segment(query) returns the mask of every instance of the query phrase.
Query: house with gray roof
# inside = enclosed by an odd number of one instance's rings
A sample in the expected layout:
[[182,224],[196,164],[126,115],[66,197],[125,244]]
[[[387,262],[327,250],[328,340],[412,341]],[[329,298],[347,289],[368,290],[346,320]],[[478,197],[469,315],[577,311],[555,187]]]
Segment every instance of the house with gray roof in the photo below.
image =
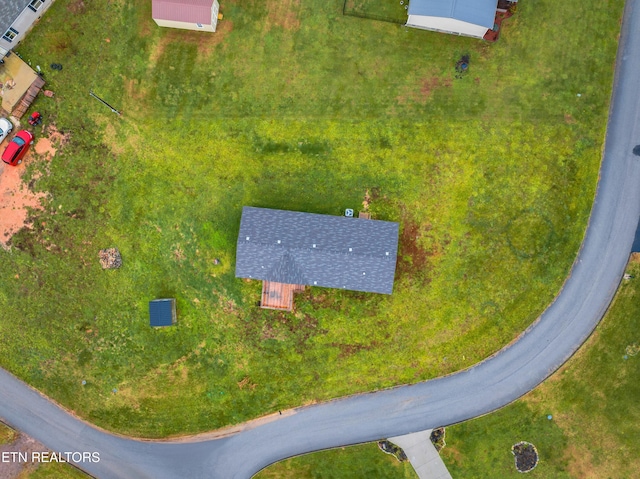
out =
[[215,32],[219,14],[219,4],[217,0],[152,0],[152,17],[158,26],[165,27],[201,31]]
[[412,27],[479,38],[483,38],[494,26],[498,0],[410,0],[408,10],[408,19],[406,25]]
[[236,277],[263,280],[263,292],[261,306],[276,309],[292,310],[292,294],[303,289],[305,285],[387,294],[392,294],[397,257],[399,224],[394,222],[251,207],[243,207],[237,244],[236,267]]
[[34,24],[50,6],[54,0],[0,0],[0,36],[0,59],[7,55],[24,37]]

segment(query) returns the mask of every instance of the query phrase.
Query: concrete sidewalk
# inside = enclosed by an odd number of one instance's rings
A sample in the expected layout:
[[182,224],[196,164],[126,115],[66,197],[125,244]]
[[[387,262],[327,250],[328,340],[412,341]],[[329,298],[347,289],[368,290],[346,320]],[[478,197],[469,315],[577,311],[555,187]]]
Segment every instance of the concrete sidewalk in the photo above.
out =
[[452,479],[452,477],[447,469],[430,439],[432,429],[401,436],[387,438],[389,441],[402,448],[412,465],[420,479]]

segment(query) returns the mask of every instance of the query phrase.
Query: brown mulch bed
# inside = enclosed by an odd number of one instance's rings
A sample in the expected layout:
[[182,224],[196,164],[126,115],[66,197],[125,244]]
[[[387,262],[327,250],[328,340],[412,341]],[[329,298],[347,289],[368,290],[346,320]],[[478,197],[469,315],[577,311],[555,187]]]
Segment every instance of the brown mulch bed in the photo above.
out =
[[398,461],[402,462],[407,461],[407,457],[402,448],[386,440],[382,440],[377,443],[379,449],[386,453],[394,456]]
[[515,457],[515,465],[518,472],[524,473],[533,470],[537,465],[539,458],[536,447],[532,444],[527,442],[522,441],[512,446],[512,452]]
[[439,428],[433,429],[430,436],[430,440],[439,453],[446,445],[445,438],[445,430],[444,426]]

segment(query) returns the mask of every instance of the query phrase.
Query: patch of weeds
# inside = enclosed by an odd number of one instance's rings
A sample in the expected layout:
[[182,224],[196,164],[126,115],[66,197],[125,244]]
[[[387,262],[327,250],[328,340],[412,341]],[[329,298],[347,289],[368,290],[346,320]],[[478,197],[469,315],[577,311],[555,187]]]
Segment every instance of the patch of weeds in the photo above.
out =
[[0,445],[12,443],[17,437],[17,432],[11,428],[0,422]]

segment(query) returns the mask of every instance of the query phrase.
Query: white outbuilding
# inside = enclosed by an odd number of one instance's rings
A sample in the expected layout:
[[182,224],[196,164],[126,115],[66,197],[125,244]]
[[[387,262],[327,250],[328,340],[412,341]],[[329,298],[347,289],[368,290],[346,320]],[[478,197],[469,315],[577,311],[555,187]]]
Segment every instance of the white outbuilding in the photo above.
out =
[[436,31],[479,38],[483,38],[487,31],[494,27],[495,18],[498,0],[411,0],[409,4],[407,26]]
[[202,31],[215,32],[218,19],[219,8],[219,4],[217,0],[152,0],[152,18],[159,26],[164,27]]

